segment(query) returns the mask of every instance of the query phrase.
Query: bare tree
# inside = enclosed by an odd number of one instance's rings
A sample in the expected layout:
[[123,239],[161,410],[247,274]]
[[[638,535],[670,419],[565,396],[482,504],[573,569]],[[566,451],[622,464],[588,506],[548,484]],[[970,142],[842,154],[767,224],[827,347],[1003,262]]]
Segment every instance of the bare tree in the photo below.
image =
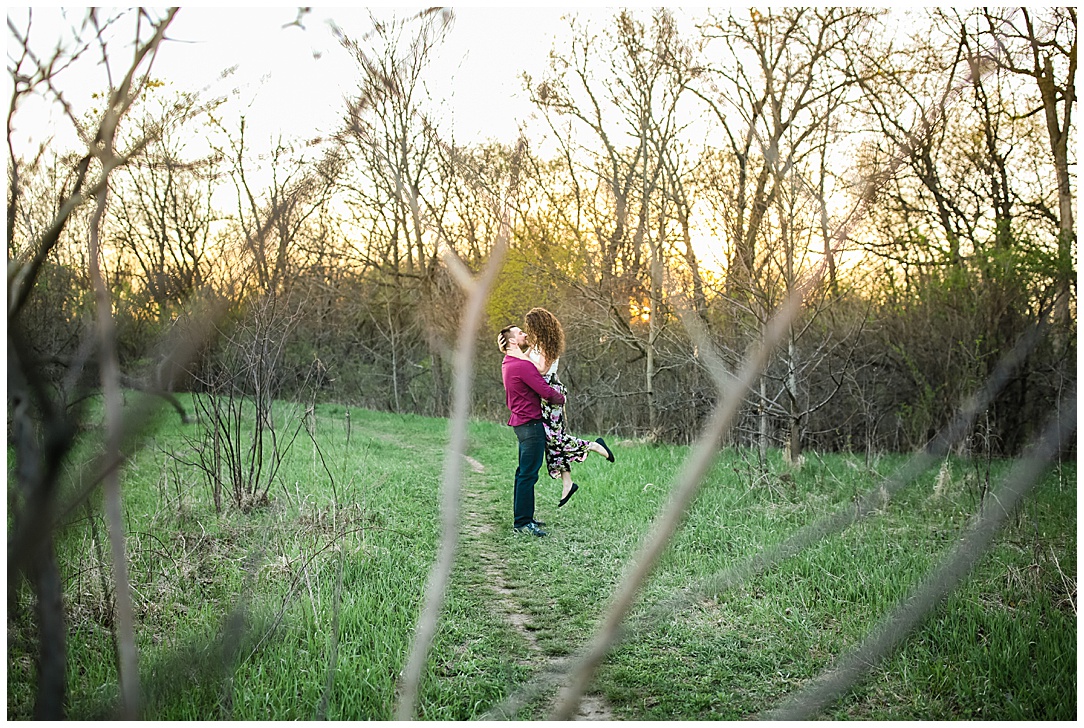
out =
[[[300,319],[297,309],[282,297],[260,296],[247,307],[242,318],[224,337],[215,350],[207,355],[196,378],[200,386],[194,397],[202,427],[189,440],[197,457],[196,466],[210,485],[217,511],[221,512],[223,492],[227,493],[238,510],[245,512],[267,505],[269,491],[275,481],[283,461],[296,439],[303,423],[301,418],[280,422],[276,416],[276,404],[284,400],[283,353]],[[314,364],[306,381],[312,391],[319,387],[321,370]],[[292,392],[297,397],[304,392]]]
[[[409,353],[413,330],[418,322],[410,319],[408,302],[417,298],[433,301],[440,274],[438,237],[430,233],[444,203],[434,185],[440,143],[425,113],[423,76],[433,48],[440,42],[453,17],[450,9],[426,11],[409,23],[372,17],[373,30],[359,41],[340,34],[340,42],[358,65],[360,73],[358,93],[350,102],[339,138],[357,173],[343,183],[354,205],[355,225],[366,232],[367,239],[361,243],[366,260],[383,280],[379,285],[389,287],[382,306],[374,311],[373,320],[386,338],[391,354],[391,381],[395,410],[401,411],[408,373],[415,358]],[[444,343],[439,331],[425,330],[422,335],[431,364],[432,389],[437,415],[446,413],[448,398],[444,369]]]
[[[568,174],[580,196],[576,203],[593,233],[599,253],[596,282],[585,289],[606,317],[606,328],[631,345],[644,360],[643,395],[649,432],[656,437],[660,429],[654,383],[661,366],[658,346],[667,322],[664,287],[671,258],[670,228],[683,211],[688,217],[688,202],[672,211],[667,191],[677,189],[682,152],[679,140],[683,128],[678,113],[685,91],[699,72],[669,10],[659,10],[652,14],[649,27],[628,10],[617,13],[607,47],[586,28],[576,29],[568,59],[553,53],[548,77],[536,85],[528,77],[533,101],[546,115],[549,125],[562,148]],[[557,127],[560,119],[574,120],[580,133],[565,134]]]
[[[854,90],[856,79],[845,72],[849,48],[868,38],[871,12],[830,8],[826,9],[786,9],[763,14],[753,9],[746,20],[733,11],[704,25],[708,58],[719,44],[720,63],[708,65],[707,82],[698,92],[714,116],[729,143],[724,155],[716,155],[717,174],[715,186],[704,193],[721,211],[731,244],[723,294],[734,309],[731,319],[759,332],[780,302],[795,290],[818,247],[827,266],[829,290],[834,284],[833,228],[824,191],[830,178],[826,157],[840,152],[829,148],[837,140],[834,121]],[[787,452],[796,460],[801,452],[800,424],[807,411],[801,400],[798,373],[812,369],[804,360],[800,340],[812,317],[803,325],[792,326],[781,358],[780,395],[770,392],[768,379],[761,379],[753,396],[757,411],[757,439],[763,464],[771,434],[770,419],[781,414],[787,421]],[[730,329],[732,341],[750,337]],[[777,404],[784,394],[786,405]]]
[[[502,223],[499,211],[495,211],[491,201],[498,193],[493,188],[493,180],[505,179],[517,152],[515,148],[495,141],[485,144],[463,148],[447,144],[438,144],[439,170],[433,177],[440,185],[440,191],[436,196],[442,206],[439,214],[434,214],[431,222],[443,243],[473,269],[479,269],[486,259]],[[518,201],[521,207],[530,206],[531,200]],[[513,209],[508,214],[524,214],[523,209]],[[527,151],[521,148],[518,158],[522,158]],[[514,226],[517,221],[513,218],[508,222]]]
[[211,199],[216,173],[214,157],[188,158],[176,132],[178,126],[189,123],[207,108],[198,106],[191,95],[181,95],[163,109],[150,111],[132,133],[151,140],[145,154],[128,166],[114,182],[114,200],[109,231],[120,256],[131,256],[138,270],[136,276],[144,282],[152,314],[161,326],[168,323],[182,304],[204,285],[209,264],[211,226],[218,216],[212,207]]
[[1001,66],[1010,72],[1033,79],[1038,89],[1057,185],[1057,214],[1059,277],[1059,288],[1055,314],[1060,324],[1065,326],[1069,322],[1070,301],[1075,275],[1073,271],[1073,253],[1077,238],[1074,222],[1072,183],[1070,173],[1070,138],[1075,97],[1075,73],[1077,66],[1077,25],[1076,8],[1070,7],[1034,10],[1024,7],[1017,10],[982,11],[989,28],[986,39],[980,35],[979,40],[994,44],[999,51],[993,56]]
[[236,221],[242,245],[240,250],[225,251],[225,257],[243,265],[237,267],[245,273],[237,277],[238,281],[254,280],[256,284],[254,295],[288,296],[291,283],[298,271],[301,239],[306,228],[325,208],[331,197],[341,171],[341,159],[334,145],[324,148],[321,139],[291,144],[281,139],[274,143],[265,161],[252,154],[247,137],[247,125],[243,117],[235,136],[226,131],[229,149],[219,149],[218,153],[229,162],[229,173],[236,192]]
[[[53,539],[58,477],[62,463],[76,436],[74,423],[56,404],[42,385],[19,315],[33,293],[41,269],[76,210],[88,204],[92,212],[87,258],[96,311],[95,340],[106,410],[106,468],[103,478],[116,594],[116,633],[122,714],[130,719],[139,716],[139,682],[117,466],[122,456],[125,426],[122,422],[118,367],[110,295],[100,269],[102,215],[106,212],[110,176],[144,148],[147,139],[137,139],[124,148],[117,147],[120,124],[145,87],[148,73],[175,13],[176,8],[158,16],[143,10],[113,18],[89,10],[83,29],[91,40],[80,44],[77,55],[92,47],[99,53],[109,80],[106,108],[89,127],[78,118],[58,86],[58,74],[72,58],[58,50],[50,59],[39,59],[31,50],[28,30],[20,30],[9,16],[8,27],[17,52],[10,70],[15,86],[8,117],[9,162],[9,251],[13,249],[13,223],[20,205],[19,164],[12,142],[12,123],[19,101],[30,93],[43,92],[58,101],[86,147],[72,168],[71,184],[61,194],[59,207],[50,224],[26,248],[29,257],[9,265],[8,312],[9,371],[12,376],[9,403],[15,440],[18,504],[13,510],[14,523],[9,548],[9,593],[15,594],[21,577],[28,576],[37,599],[40,650],[39,679],[35,716],[53,719],[63,717],[66,686],[63,607]],[[117,79],[112,76],[111,41],[113,26],[126,17],[134,21],[134,54]]]
[[[862,101],[878,135],[866,142],[863,164],[877,164],[899,153],[900,171],[885,188],[870,221],[876,230],[867,247],[897,269],[906,285],[900,296],[918,317],[933,316],[942,323],[915,339],[916,326],[901,318],[902,308],[887,311],[903,339],[894,341],[895,367],[908,374],[929,424],[917,426],[922,433],[952,415],[945,405],[974,382],[988,376],[999,355],[1035,321],[1047,316],[1065,300],[1065,281],[1059,216],[1051,211],[1058,184],[1053,155],[1036,154],[1045,131],[1032,111],[1044,107],[1025,77],[1005,69],[1008,46],[989,32],[989,19],[981,12],[935,10],[907,52],[896,52],[885,43],[873,42],[860,50],[855,68],[864,92]],[[1030,391],[1042,384],[1030,368],[1010,384],[993,405],[994,437],[987,440],[1000,451],[1017,452],[1026,438],[1021,412],[1036,399]],[[925,107],[937,112],[924,118],[905,112],[907,107]],[[1065,325],[1055,335],[1065,342]],[[950,90],[955,102],[946,105]]]
[[[726,183],[718,185],[719,208],[725,211],[727,232],[733,246],[728,261],[727,296],[746,301],[763,269],[765,249],[774,230],[768,218],[787,172],[819,148],[819,137],[855,80],[844,73],[843,50],[867,37],[864,28],[872,16],[863,10],[825,9],[788,9],[763,13],[753,9],[746,20],[733,11],[704,25],[707,58],[719,63],[708,63],[712,83],[698,93],[715,115],[727,142],[725,165]],[[712,52],[717,43],[721,50]]]

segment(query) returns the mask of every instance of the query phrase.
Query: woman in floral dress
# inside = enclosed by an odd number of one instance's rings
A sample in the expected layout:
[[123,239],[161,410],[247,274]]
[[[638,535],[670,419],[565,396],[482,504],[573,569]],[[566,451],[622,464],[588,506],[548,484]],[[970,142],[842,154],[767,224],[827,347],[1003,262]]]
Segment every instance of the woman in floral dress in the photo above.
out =
[[[564,405],[551,405],[543,399],[542,404],[542,417],[546,435],[546,460],[548,472],[553,479],[562,479],[563,489],[558,507],[563,506],[580,487],[571,478],[571,463],[584,461],[590,452],[594,452],[613,462],[615,457],[602,438],[592,442],[572,436],[565,431]],[[548,384],[559,391],[567,397],[567,390],[557,377],[558,361],[565,348],[565,337],[559,320],[545,308],[533,308],[526,314],[524,330],[527,334],[531,349],[529,354]]]

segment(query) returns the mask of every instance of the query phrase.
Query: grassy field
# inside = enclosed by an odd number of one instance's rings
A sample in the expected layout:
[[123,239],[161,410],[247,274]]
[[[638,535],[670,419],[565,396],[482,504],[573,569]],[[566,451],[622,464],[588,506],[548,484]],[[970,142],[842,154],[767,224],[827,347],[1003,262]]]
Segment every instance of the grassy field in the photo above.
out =
[[[244,514],[231,507],[216,515],[209,486],[192,466],[191,441],[199,425],[183,425],[166,411],[124,475],[124,499],[145,719],[314,720],[389,719],[439,536],[438,506],[447,421],[326,406],[316,407],[315,442],[302,431],[269,493],[269,502]],[[711,578],[884,482],[904,461],[903,457],[811,456],[798,471],[774,461],[765,477],[742,451],[724,451],[632,614],[625,637],[606,660],[589,692],[596,717],[634,720],[741,719],[758,716],[831,667],[903,600],[956,542],[980,503],[988,464],[952,459],[925,475],[872,516],[727,589],[714,590]],[[516,464],[515,435],[499,423],[473,422],[471,427],[456,567],[422,688],[419,718],[457,720],[499,716],[506,699],[516,698],[511,718],[545,718],[554,690],[531,691],[538,676],[589,641],[631,557],[662,506],[689,449],[612,440],[616,464],[594,456],[572,470],[580,491],[559,511],[560,484],[541,474],[536,517],[547,523],[548,538],[517,536],[511,531],[511,479]],[[820,715],[830,719],[1076,719],[1076,465],[1050,470],[967,580],[891,656]],[[59,543],[69,621],[69,717],[100,720],[113,715],[117,696],[106,531],[98,508],[76,513]],[[30,718],[34,692],[32,605],[28,593],[19,593],[8,618],[8,719]],[[95,448],[88,444],[71,463],[72,481]],[[992,483],[1008,465],[993,463]],[[301,413],[278,409],[285,422]]]

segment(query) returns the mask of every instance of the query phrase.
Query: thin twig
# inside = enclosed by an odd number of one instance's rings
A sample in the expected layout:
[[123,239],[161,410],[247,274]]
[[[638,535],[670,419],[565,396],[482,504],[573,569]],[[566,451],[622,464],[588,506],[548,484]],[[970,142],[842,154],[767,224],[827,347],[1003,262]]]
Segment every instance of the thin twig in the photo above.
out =
[[1061,567],[1058,559],[1053,547],[1050,547],[1051,555],[1063,583],[1070,605],[1075,615],[1077,610],[1075,603],[1074,594],[1076,590],[1075,584],[1071,584]]
[[980,509],[971,527],[961,542],[894,613],[875,628],[857,649],[831,670],[788,699],[781,707],[767,713],[764,717],[771,720],[810,720],[853,685],[868,671],[883,660],[967,575],[976,563],[988,550],[999,529],[1076,431],[1076,395],[1074,389],[1060,415],[1053,418],[1048,428],[1025,456],[1017,461],[990,502]]
[[510,202],[518,190],[519,163],[525,144],[521,138],[513,160],[508,192],[502,212],[502,224],[488,262],[480,275],[471,285],[461,324],[454,362],[453,407],[449,425],[449,439],[444,458],[441,543],[427,582],[425,603],[419,619],[407,664],[404,669],[396,715],[398,720],[411,720],[414,716],[420,681],[450,577],[458,540],[460,491],[467,440],[467,419],[469,415],[476,333],[481,323],[489,293],[503,264],[510,237]]
[[325,687],[317,713],[318,720],[327,720],[327,712],[330,699],[333,690],[337,664],[339,640],[339,632],[341,605],[341,598],[345,557],[341,548],[338,552],[338,571],[334,598],[332,618],[330,654],[328,672]]
[[640,590],[672,536],[676,531],[713,462],[720,441],[732,424],[741,404],[740,392],[754,383],[764,367],[772,350],[781,341],[788,330],[790,322],[800,309],[806,287],[802,286],[790,295],[775,317],[770,321],[757,347],[748,355],[738,376],[727,386],[725,371],[711,368],[719,390],[719,402],[676,481],[672,497],[646,540],[631,561],[603,622],[582,659],[561,692],[551,718],[555,720],[569,720],[574,716],[586,687],[590,684],[597,668],[617,638],[618,633]]

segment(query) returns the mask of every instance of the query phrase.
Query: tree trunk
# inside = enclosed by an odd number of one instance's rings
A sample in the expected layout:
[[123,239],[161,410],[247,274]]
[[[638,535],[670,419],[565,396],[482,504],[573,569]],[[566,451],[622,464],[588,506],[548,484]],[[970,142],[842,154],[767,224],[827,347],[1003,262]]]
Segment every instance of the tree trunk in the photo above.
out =
[[650,441],[656,441],[659,434],[657,430],[658,424],[657,410],[653,386],[656,372],[655,361],[655,349],[654,342],[657,331],[657,327],[655,311],[651,310],[649,321],[649,336],[646,348],[645,382],[648,410]]
[[1068,154],[1069,116],[1075,96],[1071,74],[1067,84],[1066,95],[1065,127],[1060,127],[1056,108],[1058,94],[1054,84],[1051,58],[1047,58],[1043,74],[1037,78],[1044,106],[1046,122],[1057,177],[1059,208],[1058,269],[1059,287],[1054,316],[1059,329],[1070,322],[1070,291],[1073,279],[1072,247],[1076,240],[1073,211],[1073,199],[1069,169]]
[[767,399],[767,385],[766,378],[761,376],[759,385],[760,395],[758,409],[758,417],[759,435],[758,439],[759,451],[759,460],[761,471],[767,470],[767,456],[769,444],[769,418],[768,409],[766,405]]
[[688,215],[683,212],[680,218],[680,222],[686,255],[686,262],[689,268],[693,285],[693,305],[695,312],[702,318],[706,315],[707,306],[703,280],[691,238],[690,227]]
[[391,374],[394,410],[397,413],[402,413],[399,387],[400,375],[399,348],[400,350],[398,315],[398,310],[394,312],[389,304],[387,312],[388,331],[391,353]]
[[432,363],[432,372],[435,413],[437,417],[443,417],[447,415],[447,400],[448,400],[443,371],[443,357],[439,346],[439,342],[430,341],[430,351]]
[[800,426],[802,413],[800,408],[798,394],[797,368],[798,348],[792,332],[788,345],[788,368],[786,389],[787,389],[789,409],[788,424],[788,437],[786,451],[786,458],[789,466],[794,467],[800,465],[802,458],[802,449],[800,431]]

